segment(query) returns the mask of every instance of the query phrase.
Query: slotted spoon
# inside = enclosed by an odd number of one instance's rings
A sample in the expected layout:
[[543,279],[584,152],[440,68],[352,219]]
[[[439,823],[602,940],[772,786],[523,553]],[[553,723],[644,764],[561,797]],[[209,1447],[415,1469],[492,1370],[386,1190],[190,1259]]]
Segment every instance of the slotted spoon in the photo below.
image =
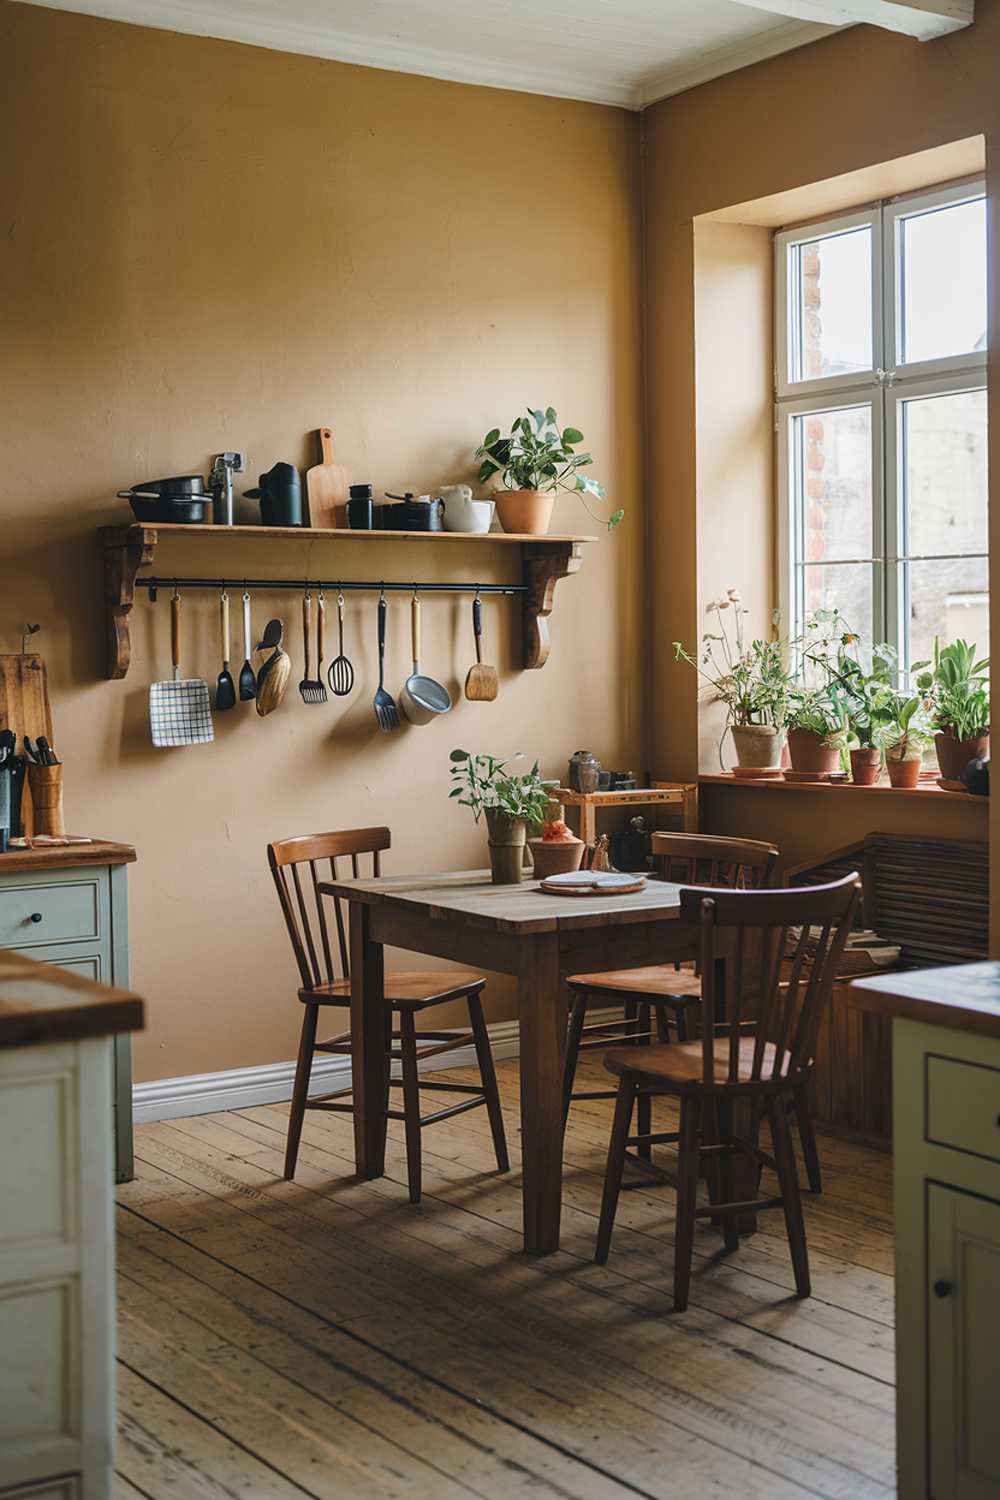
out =
[[327,675],[330,688],[335,696],[346,696],[352,691],[354,684],[354,668],[344,652],[344,596],[342,590],[337,597],[339,644],[339,654],[331,663]]
[[395,702],[384,686],[384,664],[387,606],[384,593],[378,600],[378,642],[379,664],[379,683],[374,698],[374,708],[379,729],[384,732],[394,731],[399,725],[399,717]]

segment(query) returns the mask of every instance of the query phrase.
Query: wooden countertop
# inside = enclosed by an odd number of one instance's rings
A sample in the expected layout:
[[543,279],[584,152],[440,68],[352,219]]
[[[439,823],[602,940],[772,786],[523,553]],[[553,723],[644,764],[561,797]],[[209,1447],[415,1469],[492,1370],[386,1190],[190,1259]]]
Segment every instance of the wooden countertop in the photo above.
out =
[[0,854],[0,874],[75,867],[97,864],[122,864],[135,862],[137,857],[134,847],[110,841],[95,839],[89,842],[60,845],[46,845],[32,848],[12,847],[4,854]]
[[879,1014],[1000,1038],[1000,961],[983,962],[898,972],[879,977],[855,980],[850,987],[850,1004],[856,1008]]
[[38,962],[8,950],[0,952],[0,1049],[87,1038],[142,1029],[144,1022],[144,1001],[130,992],[101,985],[53,965]]

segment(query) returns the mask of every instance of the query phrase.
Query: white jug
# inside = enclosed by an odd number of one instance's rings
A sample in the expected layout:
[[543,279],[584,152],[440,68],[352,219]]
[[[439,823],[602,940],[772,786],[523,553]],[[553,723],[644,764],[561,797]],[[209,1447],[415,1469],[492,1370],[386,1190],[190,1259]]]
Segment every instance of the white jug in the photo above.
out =
[[472,489],[466,484],[455,484],[441,487],[438,492],[444,503],[443,523],[445,531],[483,534],[490,530],[495,505],[492,500],[477,500],[473,498]]

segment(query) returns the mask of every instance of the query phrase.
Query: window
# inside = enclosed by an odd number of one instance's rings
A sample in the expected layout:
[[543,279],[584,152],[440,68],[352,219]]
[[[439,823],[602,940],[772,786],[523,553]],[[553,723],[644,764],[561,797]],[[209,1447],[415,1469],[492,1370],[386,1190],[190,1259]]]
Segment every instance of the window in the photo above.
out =
[[838,607],[854,630],[898,648],[902,669],[932,654],[935,635],[944,643],[962,637],[988,649],[986,404],[986,215],[983,183],[954,185],[776,234],[776,427],[778,435],[782,619],[793,636],[816,609]]

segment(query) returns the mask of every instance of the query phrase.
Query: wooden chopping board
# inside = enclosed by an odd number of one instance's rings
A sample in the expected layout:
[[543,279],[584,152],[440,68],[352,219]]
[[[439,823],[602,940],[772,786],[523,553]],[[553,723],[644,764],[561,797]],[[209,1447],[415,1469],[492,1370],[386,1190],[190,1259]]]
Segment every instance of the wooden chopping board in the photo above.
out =
[[327,426],[318,430],[322,461],[307,471],[306,484],[310,522],[310,526],[324,528],[347,527],[346,507],[349,496],[349,480],[347,467],[333,463],[332,431]]
[[[21,654],[0,654],[0,728],[11,728],[18,737],[18,751],[22,751],[24,735],[36,740],[39,735],[45,736],[51,744],[53,737],[51,710],[49,701],[45,663],[37,653]],[[29,837],[33,831],[30,791],[26,780],[22,802],[24,830]]]

